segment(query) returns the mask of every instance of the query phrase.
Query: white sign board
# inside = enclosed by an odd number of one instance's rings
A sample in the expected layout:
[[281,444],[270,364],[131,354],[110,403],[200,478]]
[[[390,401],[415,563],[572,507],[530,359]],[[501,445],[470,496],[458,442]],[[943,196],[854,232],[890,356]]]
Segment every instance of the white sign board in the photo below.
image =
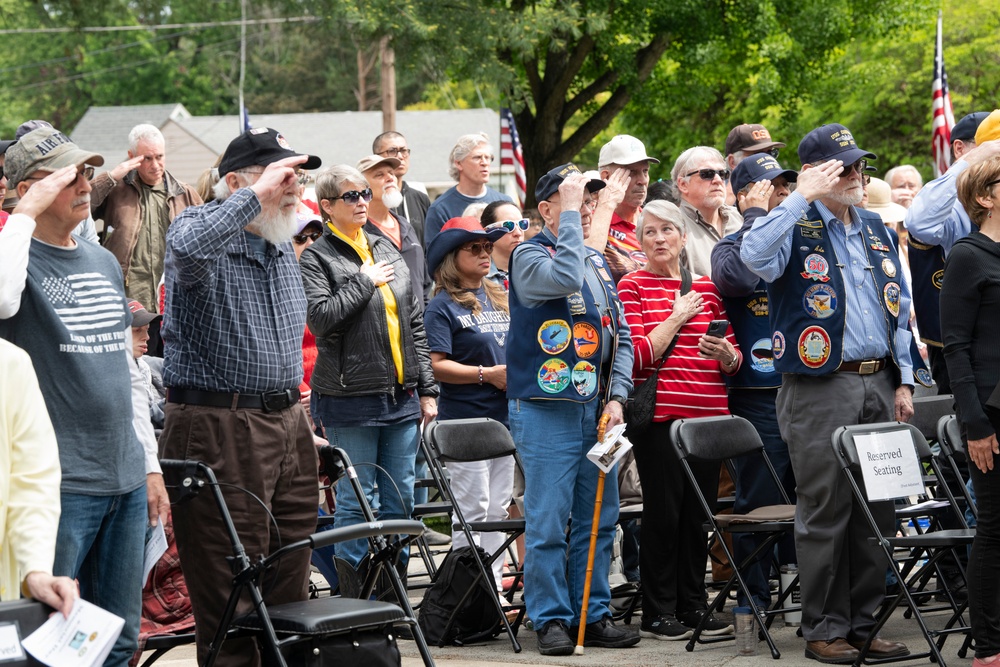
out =
[[921,471],[909,430],[902,429],[897,431],[853,435],[868,498],[872,501],[887,500],[921,494],[924,490]]

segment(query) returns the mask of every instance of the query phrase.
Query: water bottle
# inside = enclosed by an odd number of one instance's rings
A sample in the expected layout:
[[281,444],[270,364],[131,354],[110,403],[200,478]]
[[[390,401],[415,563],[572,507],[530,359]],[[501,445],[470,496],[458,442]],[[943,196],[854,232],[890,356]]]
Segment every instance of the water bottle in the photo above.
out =
[[755,656],[758,652],[758,632],[755,614],[750,607],[734,607],[733,612],[735,631],[735,638],[736,654],[740,656]]

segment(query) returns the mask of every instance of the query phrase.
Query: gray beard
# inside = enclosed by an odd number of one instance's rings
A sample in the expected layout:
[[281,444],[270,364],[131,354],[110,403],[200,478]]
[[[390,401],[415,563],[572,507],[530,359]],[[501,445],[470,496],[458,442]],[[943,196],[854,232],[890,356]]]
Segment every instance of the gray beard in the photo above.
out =
[[858,188],[855,192],[843,192],[831,193],[825,196],[831,200],[844,205],[856,206],[860,204],[864,196],[864,192],[862,188]]
[[251,231],[272,244],[277,245],[291,240],[297,228],[296,210],[292,209],[287,213],[276,211],[262,211],[254,220],[251,226]]
[[399,190],[394,188],[383,193],[382,198],[382,202],[388,209],[396,209],[403,201],[403,196]]

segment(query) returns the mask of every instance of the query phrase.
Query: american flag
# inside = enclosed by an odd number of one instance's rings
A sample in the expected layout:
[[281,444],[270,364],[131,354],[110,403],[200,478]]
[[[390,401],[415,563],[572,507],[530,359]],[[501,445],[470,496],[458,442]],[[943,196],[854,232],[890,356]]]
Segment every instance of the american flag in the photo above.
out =
[[523,154],[513,115],[509,108],[500,108],[501,124],[501,159],[500,163],[501,174],[505,165],[513,168],[520,205],[524,203],[526,195],[526,180]]
[[937,30],[934,70],[934,77],[932,85],[932,149],[935,177],[939,176],[947,170],[951,163],[951,156],[950,143],[951,131],[955,123],[943,56],[942,23],[942,12],[938,11]]
[[59,277],[45,277],[42,282],[42,288],[67,330],[78,332],[112,328],[114,330],[121,329],[125,308],[121,294],[102,273],[82,273]]

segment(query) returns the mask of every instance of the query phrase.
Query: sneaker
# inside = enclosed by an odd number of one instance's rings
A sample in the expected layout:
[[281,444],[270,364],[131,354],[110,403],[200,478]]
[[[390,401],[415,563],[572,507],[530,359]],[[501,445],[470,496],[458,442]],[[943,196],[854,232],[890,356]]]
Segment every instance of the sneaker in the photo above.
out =
[[646,638],[670,641],[682,640],[690,638],[693,634],[692,630],[679,622],[673,615],[663,615],[656,617],[648,618],[643,617],[640,627],[640,636]]
[[[640,642],[640,636],[630,629],[614,625],[610,616],[606,616],[600,620],[587,624],[584,637],[584,647],[623,648],[634,646]],[[579,626],[570,628],[570,639],[578,638]]]
[[549,656],[565,656],[572,655],[574,650],[574,644],[570,637],[565,623],[560,620],[554,620],[546,623],[541,629],[536,632],[539,654]]
[[[731,634],[735,631],[732,624],[718,619],[714,614],[710,614],[702,626],[701,634],[708,636]],[[679,613],[677,615],[678,621],[689,628],[693,629],[697,628],[702,619],[708,613],[705,609]]]

